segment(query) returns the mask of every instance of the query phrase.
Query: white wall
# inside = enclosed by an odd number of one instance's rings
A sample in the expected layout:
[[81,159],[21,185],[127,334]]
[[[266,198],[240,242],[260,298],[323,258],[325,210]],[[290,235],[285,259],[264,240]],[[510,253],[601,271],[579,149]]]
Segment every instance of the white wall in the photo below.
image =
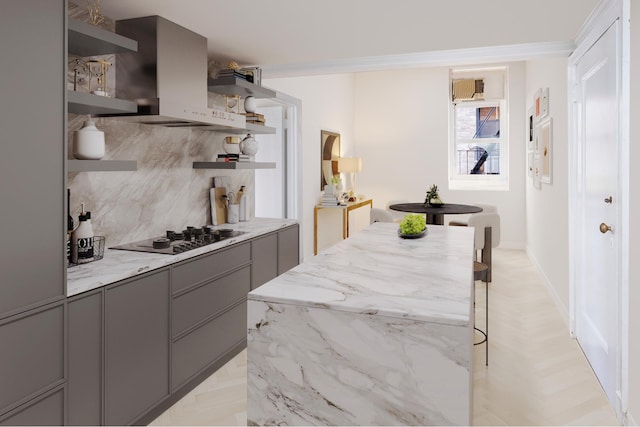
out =
[[[510,182],[509,191],[464,191],[448,189],[448,142],[449,68],[444,67],[359,73],[355,75],[355,122],[356,154],[363,158],[363,171],[357,175],[358,191],[373,198],[375,207],[385,207],[390,200],[404,199],[416,202],[423,201],[428,187],[437,183],[444,201],[451,203],[467,203],[482,202],[496,205],[501,216],[501,247],[525,248],[525,213],[524,209],[525,153],[524,62],[510,63],[509,92],[510,100],[509,123],[509,164]],[[455,216],[451,216],[444,221],[452,220]]]
[[[303,212],[301,222],[303,234],[303,259],[307,259],[313,256],[313,241],[314,237],[313,222],[313,208],[318,202],[320,195],[320,158],[321,130],[327,130],[339,133],[341,137],[341,155],[353,155],[354,145],[353,131],[354,121],[353,90],[353,75],[349,74],[307,77],[274,79],[267,79],[263,80],[264,85],[302,100],[301,122],[302,126],[301,134],[302,146],[302,199]],[[341,238],[341,222],[336,227],[332,227],[333,231],[337,229]]]
[[539,88],[549,87],[549,114],[553,121],[552,164],[552,184],[541,184],[541,189],[534,188],[532,178],[527,176],[526,183],[526,209],[527,251],[532,261],[542,276],[564,319],[568,323],[569,293],[568,244],[568,139],[567,72],[568,60],[564,58],[551,58],[526,62],[526,108],[532,107],[534,93]]

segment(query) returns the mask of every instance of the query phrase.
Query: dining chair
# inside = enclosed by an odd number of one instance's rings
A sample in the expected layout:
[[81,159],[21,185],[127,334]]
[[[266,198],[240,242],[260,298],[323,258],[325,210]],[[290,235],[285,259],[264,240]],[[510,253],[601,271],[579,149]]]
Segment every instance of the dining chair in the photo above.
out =
[[394,222],[394,218],[393,217],[387,210],[379,208],[372,208],[370,211],[370,224],[374,223],[375,222]]
[[500,218],[499,214],[491,212],[481,212],[470,216],[468,222],[468,227],[475,227],[474,242],[475,255],[473,259],[477,260],[477,252],[481,251],[481,262],[488,266],[487,277],[487,282],[492,282],[492,249],[498,246],[500,242]]
[[392,215],[393,219],[394,222],[398,222],[402,221],[407,212],[395,211],[388,208],[392,205],[396,204],[409,203],[409,200],[392,200],[387,203],[386,208],[387,212],[388,212]]
[[[482,203],[473,203],[473,205],[477,206],[483,209],[481,213],[497,213],[497,207],[494,205]],[[468,226],[468,221],[460,220],[453,220],[448,223],[451,226]],[[471,214],[474,215],[476,214]]]

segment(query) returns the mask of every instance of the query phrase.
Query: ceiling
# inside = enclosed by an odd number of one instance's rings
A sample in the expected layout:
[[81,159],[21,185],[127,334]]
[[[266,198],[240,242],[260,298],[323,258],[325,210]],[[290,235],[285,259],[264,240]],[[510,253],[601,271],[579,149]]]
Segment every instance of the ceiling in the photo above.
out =
[[453,52],[462,49],[470,52],[487,47],[526,46],[533,44],[560,46],[565,54],[581,27],[597,4],[598,0],[325,0],[318,1],[295,0],[100,0],[103,15],[117,20],[152,15],[159,15],[208,38],[209,56],[225,64],[231,59],[243,66],[260,66],[271,77],[295,74],[316,74],[323,69],[337,71],[349,69],[348,64],[380,62],[391,64],[395,61],[427,54]]

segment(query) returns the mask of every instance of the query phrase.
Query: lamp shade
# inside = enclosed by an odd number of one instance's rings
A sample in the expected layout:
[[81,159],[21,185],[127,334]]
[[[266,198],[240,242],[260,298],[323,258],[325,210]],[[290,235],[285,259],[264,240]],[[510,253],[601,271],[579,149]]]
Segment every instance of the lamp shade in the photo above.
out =
[[362,159],[357,157],[342,157],[338,159],[338,172],[351,173],[360,172],[362,169]]

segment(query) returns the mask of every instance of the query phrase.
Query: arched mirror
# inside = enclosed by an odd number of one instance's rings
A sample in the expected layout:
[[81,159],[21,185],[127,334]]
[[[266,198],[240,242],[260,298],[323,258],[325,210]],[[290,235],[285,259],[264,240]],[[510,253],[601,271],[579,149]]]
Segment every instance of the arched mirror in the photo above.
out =
[[321,190],[324,190],[324,186],[331,183],[331,178],[338,173],[338,160],[340,156],[340,134],[328,131],[321,130]]

